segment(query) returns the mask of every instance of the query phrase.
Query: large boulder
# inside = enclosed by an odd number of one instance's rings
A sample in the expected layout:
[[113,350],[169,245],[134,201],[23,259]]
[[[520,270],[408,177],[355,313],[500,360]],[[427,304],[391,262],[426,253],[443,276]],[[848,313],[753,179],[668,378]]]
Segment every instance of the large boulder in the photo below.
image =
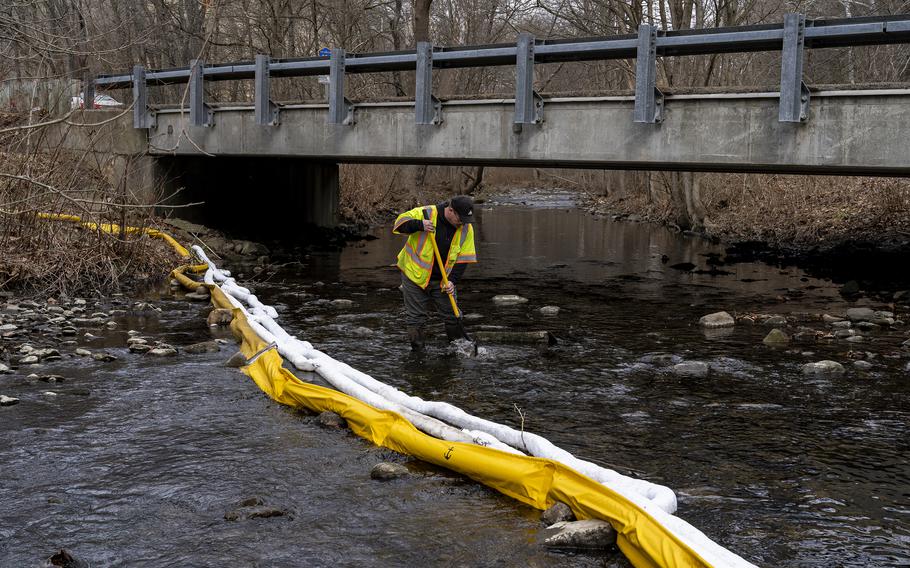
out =
[[709,367],[706,363],[698,361],[686,361],[672,366],[669,371],[678,376],[692,378],[706,378],[709,374]]
[[220,351],[220,345],[214,341],[206,341],[183,347],[183,352],[193,354],[214,353]]
[[773,328],[767,335],[763,340],[763,343],[767,345],[785,345],[789,343],[790,339],[788,335],[784,332],[777,328]]
[[846,371],[840,363],[828,360],[823,360],[803,365],[801,370],[804,375],[841,375]]
[[232,310],[224,308],[214,308],[209,314],[207,318],[207,322],[210,327],[229,325],[233,319]]
[[377,464],[371,469],[370,476],[372,479],[381,480],[391,480],[409,476],[410,474],[409,470],[404,465],[386,462],[382,462]]
[[854,322],[871,321],[875,318],[875,311],[870,308],[864,307],[860,307],[858,308],[851,308],[847,310],[846,315],[849,320]]
[[548,527],[560,522],[575,521],[576,518],[570,507],[564,503],[561,502],[557,502],[541,514],[541,521]]
[[0,395],[0,406],[9,406],[17,404],[20,402],[18,398],[13,397],[9,397],[5,395]]
[[528,299],[517,295],[497,295],[492,298],[493,302],[498,305],[515,305],[524,303],[528,302]]
[[735,319],[730,314],[725,311],[717,312],[703,316],[699,320],[699,324],[703,327],[711,329],[718,328],[731,327],[735,325]]
[[581,521],[567,522],[559,522],[547,529],[559,531],[544,540],[545,545],[552,548],[598,550],[611,549],[616,543],[616,532],[608,522],[597,519],[590,519]]

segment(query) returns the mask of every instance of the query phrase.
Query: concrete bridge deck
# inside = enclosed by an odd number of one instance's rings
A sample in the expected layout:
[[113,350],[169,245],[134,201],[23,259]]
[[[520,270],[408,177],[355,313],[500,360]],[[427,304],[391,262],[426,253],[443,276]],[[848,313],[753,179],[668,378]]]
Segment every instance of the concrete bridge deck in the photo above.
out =
[[910,127],[910,88],[812,92],[809,120],[802,123],[779,122],[779,92],[667,95],[661,124],[633,123],[634,96],[555,98],[544,100],[542,123],[515,125],[513,99],[447,101],[441,108],[441,125],[415,125],[413,102],[384,102],[356,104],[353,125],[330,124],[327,120],[328,104],[282,105],[279,126],[256,125],[253,106],[224,106],[214,109],[213,127],[190,126],[187,113],[176,110],[158,110],[155,127],[147,130],[151,155],[201,156],[292,157],[339,163],[463,164],[549,167],[910,176],[910,149],[906,140]]

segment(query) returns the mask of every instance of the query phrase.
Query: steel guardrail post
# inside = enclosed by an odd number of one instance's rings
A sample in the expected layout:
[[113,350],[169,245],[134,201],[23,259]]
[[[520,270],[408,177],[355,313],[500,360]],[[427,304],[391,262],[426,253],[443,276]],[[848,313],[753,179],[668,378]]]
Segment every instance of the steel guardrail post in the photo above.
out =
[[132,76],[133,88],[133,124],[135,129],[147,129],[154,128],[155,124],[155,119],[154,114],[150,112],[148,105],[147,91],[146,72],[144,66],[140,65],[134,65]]
[[635,96],[633,114],[633,120],[637,123],[660,123],[663,119],[663,109],[664,105],[663,94],[656,86],[656,50],[657,30],[656,26],[642,23],[639,28],[637,51],[635,85]]
[[263,54],[257,54],[255,59],[254,78],[255,85],[254,92],[255,121],[257,125],[264,126],[276,126],[280,124],[279,106],[271,100],[270,91],[270,76],[269,72],[270,56]]
[[534,91],[534,55],[535,39],[533,35],[528,33],[522,33],[518,35],[516,56],[515,103],[514,114],[514,124],[518,125],[527,124],[539,124],[542,120],[542,112],[543,104],[542,97]]
[[331,124],[344,125],[354,125],[354,120],[353,114],[354,108],[350,101],[345,97],[344,90],[345,62],[345,50],[341,48],[333,48],[331,52],[330,61],[329,106],[328,122]]
[[417,124],[428,124],[437,125],[442,122],[441,109],[441,103],[432,93],[432,44],[428,42],[418,42],[416,48],[415,104],[415,120]]
[[798,123],[806,121],[809,115],[809,89],[802,80],[803,72],[803,56],[805,40],[805,16],[797,13],[790,13],[785,15],[781,62],[781,73],[779,115],[779,122],[789,122]]
[[189,100],[190,106],[190,123],[194,126],[200,126],[209,127],[214,125],[214,113],[211,107],[205,103],[204,96],[204,62],[200,59],[191,60],[190,69]]

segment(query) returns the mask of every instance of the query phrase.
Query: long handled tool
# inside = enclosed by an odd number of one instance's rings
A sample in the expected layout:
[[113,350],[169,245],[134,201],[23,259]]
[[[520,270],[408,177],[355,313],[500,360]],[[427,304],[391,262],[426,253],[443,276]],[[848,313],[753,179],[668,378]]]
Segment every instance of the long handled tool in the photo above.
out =
[[[447,274],[439,252],[434,233],[430,232],[429,235],[436,261],[440,271],[442,287],[446,288],[448,284]],[[475,344],[475,352],[476,350],[476,342],[468,335],[463,326],[461,314],[456,302],[454,295],[448,294],[449,299],[460,331],[463,337],[470,342]]]

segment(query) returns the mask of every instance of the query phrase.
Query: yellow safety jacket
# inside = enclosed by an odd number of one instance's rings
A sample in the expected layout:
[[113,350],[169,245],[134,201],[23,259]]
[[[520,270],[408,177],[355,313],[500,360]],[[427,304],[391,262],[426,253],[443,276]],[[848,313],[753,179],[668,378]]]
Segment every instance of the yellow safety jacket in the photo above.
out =
[[[397,266],[412,282],[425,289],[429,282],[435,257],[428,233],[424,231],[419,231],[410,234],[406,243],[398,255]],[[446,275],[450,274],[455,265],[459,263],[473,263],[477,262],[473,229],[472,224],[466,223],[456,229],[445,263]],[[398,215],[393,228],[393,234],[400,234],[397,229],[403,224],[411,220],[423,220],[428,217],[433,223],[434,228],[438,226],[438,215],[436,206],[421,206]]]

